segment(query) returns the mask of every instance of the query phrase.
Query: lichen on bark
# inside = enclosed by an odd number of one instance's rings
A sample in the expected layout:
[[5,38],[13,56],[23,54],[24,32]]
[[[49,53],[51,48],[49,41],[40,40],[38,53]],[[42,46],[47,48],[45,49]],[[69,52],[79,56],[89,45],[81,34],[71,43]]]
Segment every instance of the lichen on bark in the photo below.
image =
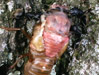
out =
[[[86,25],[86,29],[87,33],[81,35],[81,39],[80,41],[75,43],[75,44],[79,44],[77,48],[73,48],[72,45],[75,39],[77,39],[78,38],[73,35],[70,35],[71,39],[67,50],[63,55],[57,62],[57,64],[53,67],[56,67],[52,70],[55,70],[54,74],[52,72],[52,75],[72,75],[98,75],[99,73],[99,38],[99,21],[99,9],[98,0],[92,1],[94,0],[46,0],[34,0],[36,1],[31,0],[27,1],[28,0],[1,0],[0,3],[0,26],[11,27],[21,27],[27,31],[27,32],[32,33],[32,28],[39,19],[40,18],[39,15],[40,14],[48,9],[51,4],[55,2],[60,4],[64,4],[69,6],[69,8],[71,8],[75,6],[85,11],[86,10],[90,8],[92,9],[92,11],[87,13],[86,16],[87,23]],[[1,29],[0,30],[0,73],[3,73],[1,72],[2,67],[8,68],[4,66],[6,66],[6,64],[9,68],[9,65],[13,64],[18,56],[27,52],[28,52],[28,45],[29,43],[25,36],[19,31],[8,31]],[[13,19],[12,13],[17,9],[22,8],[26,5],[27,5],[29,4],[31,8],[30,9],[29,11],[31,11],[35,13],[35,18],[33,18],[26,22],[25,19],[23,16],[20,20],[21,21],[16,21],[18,22],[17,24],[15,19]],[[6,73],[10,75],[11,74],[15,74],[22,75],[23,73],[23,63],[22,65],[20,64],[22,66],[18,66],[13,69],[14,70],[9,71],[6,68]],[[20,62],[22,63],[27,59],[26,57],[25,59]],[[12,7],[11,5],[10,7],[10,3],[13,3]],[[11,7],[11,9],[8,8]],[[26,23],[24,24],[25,21]],[[3,74],[5,75],[5,73]]]

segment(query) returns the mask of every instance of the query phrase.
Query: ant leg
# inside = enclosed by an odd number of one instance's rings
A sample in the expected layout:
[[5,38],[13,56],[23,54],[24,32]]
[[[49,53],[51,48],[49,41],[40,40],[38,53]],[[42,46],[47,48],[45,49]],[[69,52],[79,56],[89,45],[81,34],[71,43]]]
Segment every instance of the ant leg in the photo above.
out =
[[20,31],[18,30],[22,31],[23,34],[30,40],[31,40],[31,35],[30,35],[26,32],[24,32],[26,31],[20,28],[10,28],[4,27],[0,27],[2,29],[4,29],[8,31]]
[[21,29],[21,31],[30,41],[32,37],[32,36],[25,31],[26,30]]
[[0,27],[2,29],[9,31],[17,31],[22,29],[19,28],[10,28],[4,27]]
[[29,56],[29,53],[25,53],[27,54],[20,55],[19,57],[13,65],[9,67],[9,69],[13,69],[20,60],[21,59],[27,56]]

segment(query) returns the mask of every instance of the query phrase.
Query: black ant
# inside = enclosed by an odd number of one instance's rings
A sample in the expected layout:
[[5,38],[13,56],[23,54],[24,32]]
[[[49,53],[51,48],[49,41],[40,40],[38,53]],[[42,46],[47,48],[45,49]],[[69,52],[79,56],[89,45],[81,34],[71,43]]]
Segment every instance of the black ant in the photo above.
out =
[[73,43],[72,47],[74,48],[77,48],[78,46],[78,44],[77,43],[81,41],[81,36],[82,34],[86,34],[87,33],[87,29],[86,26],[87,28],[86,23],[86,13],[90,12],[92,10],[90,9],[89,9],[85,11],[82,10],[76,7],[73,7],[73,8],[69,10],[70,18],[71,18],[73,23],[70,29],[70,30],[73,34],[74,36],[75,34],[75,41],[74,39]]

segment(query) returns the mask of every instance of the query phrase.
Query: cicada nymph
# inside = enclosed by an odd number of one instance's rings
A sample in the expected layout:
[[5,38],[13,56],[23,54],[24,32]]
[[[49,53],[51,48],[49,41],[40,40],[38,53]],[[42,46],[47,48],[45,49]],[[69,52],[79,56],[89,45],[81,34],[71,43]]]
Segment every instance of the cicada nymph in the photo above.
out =
[[36,25],[34,29],[32,38],[30,42],[30,48],[29,59],[25,65],[24,71],[24,75],[50,75],[51,70],[57,59],[63,54],[67,47],[69,40],[69,33],[70,27],[71,25],[70,20],[65,12],[62,11],[67,9],[67,7],[58,5],[57,4],[53,4],[50,8],[48,14],[42,16],[41,19],[41,23]]

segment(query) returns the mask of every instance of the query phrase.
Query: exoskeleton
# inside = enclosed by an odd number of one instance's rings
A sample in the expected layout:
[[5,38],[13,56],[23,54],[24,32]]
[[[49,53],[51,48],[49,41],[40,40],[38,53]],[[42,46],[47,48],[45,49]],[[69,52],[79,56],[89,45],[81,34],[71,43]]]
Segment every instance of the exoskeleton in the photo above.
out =
[[44,15],[41,16],[41,22],[35,26],[33,31],[33,35],[31,39],[30,44],[29,59],[25,65],[24,70],[24,75],[50,75],[51,70],[57,59],[63,54],[67,47],[69,40],[69,31],[71,24],[69,19],[66,13],[63,12],[63,10],[67,9],[67,7],[58,5],[57,4],[53,4],[50,8],[48,14]]

